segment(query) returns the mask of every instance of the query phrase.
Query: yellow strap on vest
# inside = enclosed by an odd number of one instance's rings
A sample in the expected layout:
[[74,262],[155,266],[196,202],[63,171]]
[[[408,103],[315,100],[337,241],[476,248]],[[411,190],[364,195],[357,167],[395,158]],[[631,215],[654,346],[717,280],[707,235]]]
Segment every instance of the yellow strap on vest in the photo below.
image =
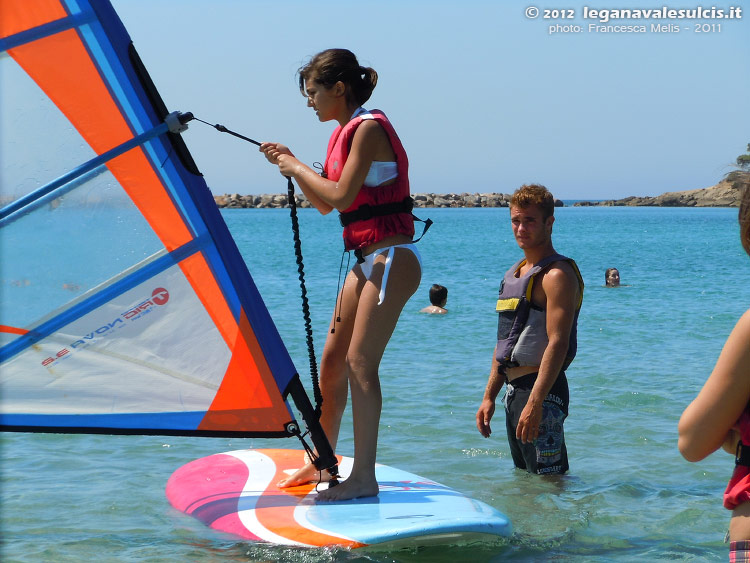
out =
[[534,283],[536,276],[539,272],[535,273],[537,274],[532,275],[527,286],[526,295],[526,299],[530,302],[532,302],[532,292]]
[[[509,298],[507,299],[498,299],[496,306],[496,312],[505,311],[511,311],[516,310],[521,298]],[[568,258],[567,261],[572,267],[580,285],[580,289],[578,301],[576,307],[576,311],[581,308],[583,298],[584,282],[582,276],[578,267],[574,260]],[[526,291],[526,299],[531,302],[533,287],[535,279],[539,272],[530,278]],[[519,269],[526,263],[525,260],[519,265]]]
[[496,306],[496,312],[507,311],[512,311],[516,310],[520,302],[520,298],[510,298],[506,299],[498,299]]

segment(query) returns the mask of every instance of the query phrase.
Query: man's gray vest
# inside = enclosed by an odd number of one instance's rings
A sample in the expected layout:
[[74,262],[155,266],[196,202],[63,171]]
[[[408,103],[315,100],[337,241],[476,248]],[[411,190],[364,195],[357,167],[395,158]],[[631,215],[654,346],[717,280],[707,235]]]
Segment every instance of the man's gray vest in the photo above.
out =
[[516,272],[527,261],[523,259],[512,266],[505,274],[500,289],[496,309],[499,315],[498,321],[496,359],[503,368],[522,366],[537,366],[541,364],[542,356],[548,344],[548,337],[546,331],[546,312],[531,302],[533,286],[536,276],[556,261],[566,261],[571,264],[579,281],[581,294],[577,305],[574,319],[570,334],[569,347],[562,369],[566,369],[576,355],[577,347],[577,322],[583,295],[584,283],[576,263],[571,259],[559,254],[554,254],[545,258],[531,268],[522,277],[516,277]]

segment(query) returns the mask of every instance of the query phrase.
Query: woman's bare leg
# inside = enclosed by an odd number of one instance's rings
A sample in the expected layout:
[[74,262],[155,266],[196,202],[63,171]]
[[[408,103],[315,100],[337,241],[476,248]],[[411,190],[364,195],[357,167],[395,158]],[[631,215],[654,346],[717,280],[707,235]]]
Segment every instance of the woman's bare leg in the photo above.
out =
[[378,370],[383,354],[405,304],[418,288],[421,278],[421,269],[417,258],[410,250],[397,248],[394,253],[383,303],[378,305],[381,280],[384,269],[385,255],[379,256],[376,261],[371,280],[365,283],[360,296],[346,360],[352,395],[352,411],[354,427],[354,460],[351,475],[338,486],[319,493],[317,498],[321,500],[344,500],[361,497],[378,495],[378,486],[375,476],[375,470],[378,430],[382,404],[382,398]]
[[[348,398],[348,366],[346,362],[346,356],[354,326],[357,304],[365,279],[358,267],[348,274],[341,292],[341,307],[337,300],[323,352],[320,373],[320,384],[323,401],[320,422],[332,448],[335,452],[341,420]],[[313,481],[329,481],[330,475],[317,469],[309,462],[288,477],[278,482],[277,486],[282,488],[300,485]],[[335,322],[340,312],[341,322]],[[334,327],[334,333],[329,332]]]

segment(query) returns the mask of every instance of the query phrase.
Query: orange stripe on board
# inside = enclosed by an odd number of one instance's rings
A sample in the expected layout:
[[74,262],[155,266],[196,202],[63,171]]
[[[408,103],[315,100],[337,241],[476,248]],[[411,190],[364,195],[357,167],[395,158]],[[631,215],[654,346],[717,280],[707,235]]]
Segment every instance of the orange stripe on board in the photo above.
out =
[[6,333],[22,335],[27,334],[29,331],[25,329],[18,328],[5,325],[0,325],[0,333]]
[[[288,476],[287,470],[296,470],[303,466],[306,461],[305,452],[297,450],[271,450],[272,457],[276,465],[276,475],[258,500],[256,506],[255,514],[260,524],[273,533],[310,546],[328,546],[333,545],[354,548],[364,547],[366,544],[315,531],[303,527],[294,519],[294,511],[299,504],[314,488],[315,484],[309,484],[281,489],[275,485],[278,481]],[[277,506],[279,495],[288,495],[296,498],[297,502],[292,502],[285,506]]]
[[29,29],[66,17],[67,13],[58,0],[1,0],[0,5],[0,37],[4,38]]
[[[289,422],[290,414],[280,393],[276,392],[277,386],[247,318],[243,311],[236,341],[232,349],[232,358],[219,388],[208,411],[197,429],[201,430],[268,431],[281,431],[285,422]],[[275,391],[269,394],[269,389]]]

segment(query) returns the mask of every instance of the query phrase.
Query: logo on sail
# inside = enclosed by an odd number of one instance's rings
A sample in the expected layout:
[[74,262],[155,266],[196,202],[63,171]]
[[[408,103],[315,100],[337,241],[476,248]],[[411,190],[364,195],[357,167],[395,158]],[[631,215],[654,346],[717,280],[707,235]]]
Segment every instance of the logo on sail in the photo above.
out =
[[68,355],[77,348],[86,347],[94,341],[104,337],[123,326],[128,322],[136,321],[152,311],[156,307],[165,305],[168,301],[170,296],[168,290],[162,287],[158,287],[152,291],[151,298],[140,302],[134,307],[129,309],[113,320],[87,333],[76,340],[66,347],[57,352],[54,356],[49,357],[42,361],[42,366],[47,366]]
[[151,299],[146,299],[133,308],[122,314],[122,317],[129,320],[134,320],[144,314],[148,313],[155,306],[160,306],[166,304],[169,298],[169,292],[165,289],[160,287],[153,290],[151,297]]
[[156,288],[152,293],[152,298],[153,302],[157,305],[165,305],[169,298],[169,294],[167,290],[163,288]]

